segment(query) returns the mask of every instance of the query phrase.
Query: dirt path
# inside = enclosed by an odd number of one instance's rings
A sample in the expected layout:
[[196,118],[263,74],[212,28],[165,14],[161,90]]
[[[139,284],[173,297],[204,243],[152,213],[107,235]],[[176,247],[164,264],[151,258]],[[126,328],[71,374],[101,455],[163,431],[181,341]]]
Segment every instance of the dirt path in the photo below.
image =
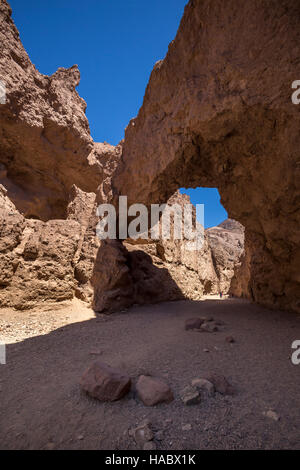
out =
[[[200,302],[186,301],[131,308],[128,312],[98,317],[79,302],[66,305],[62,308],[18,313],[7,310],[0,311],[0,341],[5,337],[7,344],[7,365],[0,365],[0,449],[137,449],[136,445],[127,431],[148,418],[161,435],[156,443],[159,449],[242,449],[271,448],[300,449],[300,367],[291,363],[291,343],[300,337],[300,317],[295,314],[266,310],[242,300],[228,299],[221,300],[213,299]],[[141,404],[132,393],[122,400],[113,404],[97,402],[80,393],[78,382],[84,370],[95,358],[124,369],[135,379],[142,373],[164,377],[174,391],[175,399],[171,404],[148,408]],[[193,379],[208,371],[223,373],[238,390],[235,396],[217,396],[192,407],[183,406],[178,393]],[[184,330],[184,320],[196,316],[208,315],[225,323],[217,333],[199,333]],[[262,414],[270,409],[275,410],[281,420],[276,421]],[[237,341],[230,345],[224,339],[230,334]],[[181,430],[187,424],[191,425],[191,431]]]

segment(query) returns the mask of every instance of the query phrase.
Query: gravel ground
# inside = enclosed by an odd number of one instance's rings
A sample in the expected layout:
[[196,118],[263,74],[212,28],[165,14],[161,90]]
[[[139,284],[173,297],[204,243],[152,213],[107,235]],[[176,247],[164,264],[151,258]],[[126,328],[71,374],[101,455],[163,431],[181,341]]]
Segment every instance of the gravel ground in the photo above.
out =
[[[7,365],[0,365],[0,449],[136,449],[137,445],[128,431],[147,418],[155,431],[160,431],[155,442],[158,449],[300,449],[300,367],[291,363],[291,343],[300,337],[300,315],[268,310],[243,300],[217,298],[200,302],[184,301],[132,308],[126,312],[96,317],[92,311],[79,302],[25,312],[17,312],[5,309],[0,311],[0,340],[7,342]],[[165,404],[150,408],[143,405],[132,392],[121,401],[113,403],[101,403],[86,396],[81,392],[78,383],[83,372],[94,359],[99,359],[111,365],[124,369],[135,381],[140,374],[151,374],[165,379],[173,390],[176,399],[170,404]],[[202,401],[199,405],[184,406],[179,396],[180,391],[194,379],[208,372],[222,373],[236,387],[235,396],[216,396]],[[197,316],[210,316],[224,323],[216,333],[200,333],[183,329],[185,320]],[[263,414],[272,409],[280,419],[276,420]],[[226,336],[233,336],[235,342],[231,344],[226,342]]]

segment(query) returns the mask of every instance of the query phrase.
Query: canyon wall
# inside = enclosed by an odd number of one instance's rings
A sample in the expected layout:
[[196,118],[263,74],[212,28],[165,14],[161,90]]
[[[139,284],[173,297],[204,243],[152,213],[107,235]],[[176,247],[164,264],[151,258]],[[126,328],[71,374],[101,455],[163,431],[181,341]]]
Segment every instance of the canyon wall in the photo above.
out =
[[79,84],[80,74],[76,65],[68,69],[61,68],[50,77],[40,74],[30,60],[20,40],[18,32],[11,18],[11,10],[6,0],[1,0],[0,7],[0,79],[6,86],[6,103],[0,106],[0,181],[7,189],[8,195],[25,216],[34,217],[47,221],[52,218],[65,218],[69,192],[73,183],[86,192],[96,191],[102,176],[97,154],[90,134],[88,121],[85,114],[86,104],[74,89]]
[[217,187],[229,216],[246,227],[246,267],[239,273],[247,278],[236,284],[238,294],[243,284],[244,294],[269,307],[284,308],[300,311],[300,249],[300,202],[299,167],[300,129],[299,108],[291,102],[292,82],[299,77],[300,37],[300,3],[293,0],[254,0],[250,2],[239,2],[235,0],[191,0],[186,7],[176,38],[171,42],[165,59],[156,63],[146,90],[143,104],[137,117],[130,122],[126,131],[121,163],[113,179],[115,195],[127,194],[130,203],[138,201],[147,204],[166,201],[179,187]]
[[[0,0],[0,80],[6,84],[6,103],[0,106],[0,306],[29,308],[42,302],[70,299],[75,295],[93,304],[95,311],[115,311],[133,304],[185,298],[198,299],[209,293],[227,292],[248,297],[267,306],[300,311],[299,246],[299,110],[291,101],[291,83],[295,80],[300,55],[299,4],[291,0],[256,0],[249,2],[210,0],[191,0],[187,6],[176,38],[170,45],[166,58],[155,65],[147,87],[142,108],[126,129],[125,141],[116,147],[92,141],[85,113],[86,104],[75,91],[80,79],[78,68],[60,69],[50,77],[40,74],[30,62],[11,17],[11,10],[6,0]],[[164,203],[169,200],[186,201],[177,188],[198,186],[217,187],[231,219],[205,232],[203,248],[197,253],[186,252],[186,242],[160,240],[154,243],[125,240],[100,241],[96,235],[96,205],[102,202],[117,202],[118,195],[128,195],[128,203]],[[245,254],[240,261],[243,251],[244,230],[233,218],[245,226]]]
[[[96,193],[85,193],[74,185],[71,189],[66,219],[55,219],[45,222],[35,219],[28,219],[23,216],[7,196],[7,190],[0,184],[0,307],[13,307],[19,310],[35,307],[44,302],[57,302],[72,299],[75,295],[82,300],[93,304],[95,311],[110,312],[122,309],[131,305],[183,299],[199,300],[206,294],[218,294],[220,289],[225,293],[229,291],[233,270],[228,273],[228,267],[233,261],[237,267],[241,253],[236,248],[237,233],[230,229],[215,228],[219,237],[226,237],[226,248],[231,253],[224,256],[223,247],[210,247],[209,236],[205,234],[203,247],[196,251],[187,251],[187,240],[165,240],[142,242],[128,239],[123,243],[117,240],[100,241],[95,233],[98,220],[96,216]],[[170,203],[189,203],[189,198],[176,193],[171,199]]]

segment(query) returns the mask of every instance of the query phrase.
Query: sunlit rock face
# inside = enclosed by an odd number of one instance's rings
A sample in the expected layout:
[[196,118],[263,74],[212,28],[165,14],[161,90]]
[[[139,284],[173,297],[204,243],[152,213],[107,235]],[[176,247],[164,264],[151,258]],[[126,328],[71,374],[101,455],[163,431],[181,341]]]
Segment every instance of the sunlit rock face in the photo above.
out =
[[243,283],[235,284],[240,295],[242,285],[244,294],[267,306],[300,311],[300,253],[299,249],[300,231],[300,194],[299,175],[300,122],[299,108],[291,102],[293,80],[299,79],[297,74],[300,51],[300,3],[293,0],[259,0],[247,2],[204,0],[191,0],[186,7],[177,36],[170,45],[166,58],[155,65],[138,116],[130,122],[126,130],[122,161],[113,180],[115,194],[127,194],[130,202],[165,202],[180,187],[217,187],[229,216],[245,226],[246,251]]
[[45,221],[51,218],[65,218],[69,190],[74,183],[84,191],[96,191],[102,176],[96,152],[90,134],[88,121],[85,115],[86,103],[80,98],[75,89],[80,80],[80,74],[76,65],[68,69],[61,68],[50,77],[40,74],[30,60],[20,40],[18,32],[11,18],[11,10],[6,0],[1,0],[0,9],[0,79],[6,86],[6,104],[0,104],[0,183],[7,188],[9,196],[26,217],[34,216]]
[[231,284],[236,270],[239,266],[240,260],[244,252],[244,227],[233,219],[228,219],[215,227],[210,228],[205,231],[208,238],[209,245],[212,253],[213,264],[219,281],[219,288],[220,292],[227,294],[230,290],[232,293]]

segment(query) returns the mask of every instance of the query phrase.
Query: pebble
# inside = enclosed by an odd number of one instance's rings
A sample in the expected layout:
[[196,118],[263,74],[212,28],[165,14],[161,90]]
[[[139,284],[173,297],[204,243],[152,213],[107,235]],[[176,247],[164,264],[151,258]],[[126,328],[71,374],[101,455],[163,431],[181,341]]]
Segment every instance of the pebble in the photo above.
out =
[[195,405],[201,402],[201,397],[200,392],[195,388],[197,387],[187,386],[180,392],[181,399],[186,406]]
[[137,428],[130,430],[130,434],[135,440],[138,445],[142,446],[149,441],[153,441],[154,435],[151,428],[151,424],[149,420],[145,420],[142,424],[137,427]]
[[275,420],[273,421],[278,421],[280,420],[280,416],[273,410],[268,410],[267,412],[263,412],[263,415],[269,418]]
[[192,430],[192,426],[191,424],[187,424],[183,426],[182,425],[182,430],[185,431],[190,431]]

